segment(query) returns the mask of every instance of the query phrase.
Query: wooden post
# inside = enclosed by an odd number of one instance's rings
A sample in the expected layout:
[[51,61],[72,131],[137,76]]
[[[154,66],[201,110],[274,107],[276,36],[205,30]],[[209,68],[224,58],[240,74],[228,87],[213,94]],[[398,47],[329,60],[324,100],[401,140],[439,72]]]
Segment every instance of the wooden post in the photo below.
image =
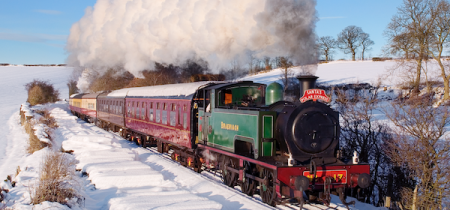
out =
[[413,197],[413,201],[412,210],[416,210],[417,195],[418,190],[418,186],[416,184],[414,191]]
[[386,196],[385,201],[385,207],[390,208],[391,206],[391,197],[390,196]]

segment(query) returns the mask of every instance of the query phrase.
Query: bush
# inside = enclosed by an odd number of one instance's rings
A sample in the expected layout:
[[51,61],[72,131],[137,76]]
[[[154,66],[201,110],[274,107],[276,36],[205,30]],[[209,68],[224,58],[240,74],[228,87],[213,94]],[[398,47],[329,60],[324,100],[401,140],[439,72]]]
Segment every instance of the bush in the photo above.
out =
[[79,93],[80,90],[78,89],[77,85],[77,81],[76,81],[72,79],[68,81],[67,85],[69,89],[69,96],[74,94]]
[[59,93],[58,91],[54,89],[53,85],[45,81],[37,80],[36,79],[31,82],[25,85],[25,87],[28,93],[28,97],[27,102],[29,102],[32,106],[34,105],[55,102],[59,100]]
[[374,57],[373,56],[372,61],[381,61],[392,60],[392,58],[386,57]]
[[76,160],[72,158],[69,154],[52,151],[47,153],[41,166],[38,184],[30,189],[31,199],[31,204],[38,204],[45,201],[56,202],[70,206],[70,202],[74,200],[81,201],[82,196],[79,193],[77,189],[79,189],[81,185],[77,180],[75,172],[75,168]]
[[116,69],[109,69],[106,73],[100,76],[101,75],[92,75],[95,77],[94,81],[90,84],[89,89],[92,92],[106,91],[110,91],[120,89],[126,87],[134,78],[134,76],[129,72],[124,70]]

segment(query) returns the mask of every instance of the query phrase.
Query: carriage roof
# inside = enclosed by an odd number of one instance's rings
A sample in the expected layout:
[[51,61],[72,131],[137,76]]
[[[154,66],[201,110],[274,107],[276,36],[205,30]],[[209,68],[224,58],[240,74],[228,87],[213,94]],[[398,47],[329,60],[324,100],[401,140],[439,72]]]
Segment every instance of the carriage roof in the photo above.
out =
[[124,97],[131,98],[135,97],[154,98],[165,98],[188,99],[192,99],[195,93],[198,89],[206,87],[213,84],[222,83],[215,81],[204,81],[200,82],[188,83],[173,84],[152,86],[131,88],[127,88],[113,91],[107,95],[110,97]]

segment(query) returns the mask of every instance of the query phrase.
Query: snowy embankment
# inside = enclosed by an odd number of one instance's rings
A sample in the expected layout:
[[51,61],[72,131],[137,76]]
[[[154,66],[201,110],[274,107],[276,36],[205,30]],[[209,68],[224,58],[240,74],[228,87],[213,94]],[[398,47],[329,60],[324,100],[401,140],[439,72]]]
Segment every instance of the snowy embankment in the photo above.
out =
[[27,100],[27,93],[24,85],[36,79],[48,81],[60,92],[60,99],[68,98],[68,89],[66,84],[72,72],[72,67],[35,67],[13,66],[2,66],[0,69],[1,78],[0,76],[0,121],[1,126],[0,127],[0,179],[4,179],[8,174],[14,174],[18,165],[24,161],[28,135],[20,133],[17,129],[16,124],[18,123],[19,111],[20,105]]

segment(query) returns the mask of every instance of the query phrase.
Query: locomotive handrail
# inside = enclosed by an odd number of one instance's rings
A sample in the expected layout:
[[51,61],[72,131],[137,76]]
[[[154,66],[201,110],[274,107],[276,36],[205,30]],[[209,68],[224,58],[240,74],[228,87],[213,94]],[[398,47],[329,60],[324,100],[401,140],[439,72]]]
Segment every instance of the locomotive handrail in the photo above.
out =
[[269,169],[276,170],[277,168],[277,166],[264,162],[258,160],[243,156],[239,155],[229,152],[215,148],[207,146],[207,145],[198,144],[198,147],[202,148],[219,153],[230,156],[231,157],[235,157],[239,156],[239,158],[245,161],[246,161],[257,164]]

